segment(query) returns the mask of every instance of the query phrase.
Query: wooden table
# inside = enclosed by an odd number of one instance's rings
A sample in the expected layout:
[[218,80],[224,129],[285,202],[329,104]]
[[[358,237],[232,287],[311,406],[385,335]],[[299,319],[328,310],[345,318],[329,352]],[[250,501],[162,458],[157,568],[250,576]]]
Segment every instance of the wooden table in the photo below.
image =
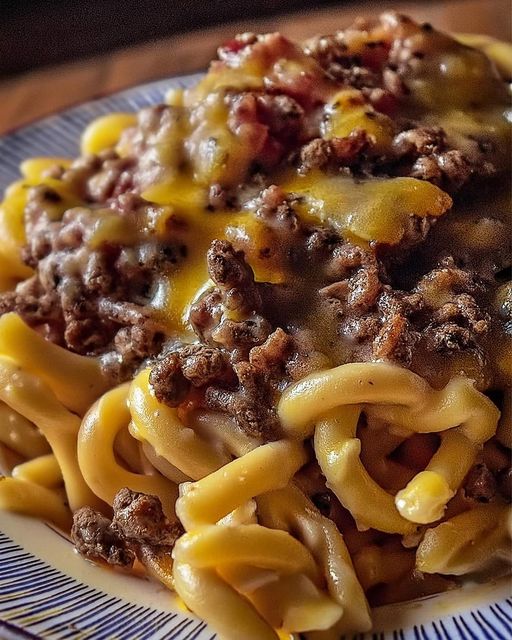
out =
[[404,2],[394,1],[375,2],[363,1],[336,5],[320,10],[284,15],[263,20],[249,20],[243,23],[234,23],[199,31],[193,31],[151,43],[126,49],[92,59],[33,72],[0,83],[0,133],[4,132],[71,105],[151,80],[204,69],[214,55],[216,46],[241,31],[269,32],[279,30],[291,38],[300,39],[319,33],[328,33],[351,22],[358,15],[370,15],[393,7],[422,21],[428,21],[445,30],[483,33],[507,40],[511,37],[511,0],[457,0]]

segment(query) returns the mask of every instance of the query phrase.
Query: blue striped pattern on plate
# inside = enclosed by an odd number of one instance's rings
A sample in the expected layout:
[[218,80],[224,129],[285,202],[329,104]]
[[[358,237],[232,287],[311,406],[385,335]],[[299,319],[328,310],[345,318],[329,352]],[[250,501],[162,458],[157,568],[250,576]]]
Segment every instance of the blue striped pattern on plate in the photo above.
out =
[[[53,567],[29,551],[30,543],[23,547],[1,532],[2,524],[0,519],[0,640],[27,639],[63,640],[68,639],[93,640],[211,640],[216,637],[202,622],[170,607],[168,611],[141,605],[113,595],[91,586]],[[200,77],[196,75],[155,82],[79,106],[37,122],[0,138],[0,191],[19,177],[19,165],[25,158],[48,155],[73,157],[77,155],[79,136],[86,125],[96,117],[115,111],[132,111],[161,102],[168,88],[189,86]],[[510,640],[512,636],[512,599],[504,597],[502,587],[499,592],[487,594],[481,601],[473,594],[472,601],[479,605],[473,609],[467,604],[457,609],[438,607],[430,617],[421,612],[421,603],[393,607],[390,614],[377,616],[381,620],[388,620],[382,628],[389,629],[389,621],[402,619],[395,613],[406,607],[413,611],[403,619],[407,622],[400,628],[354,636],[358,640]],[[444,601],[444,595],[426,601],[427,608],[430,601]],[[456,615],[446,614],[450,610],[459,610]],[[417,624],[409,622],[418,614]]]
[[[216,635],[206,629],[206,624],[173,611],[164,612],[139,605],[110,595],[86,585],[48,565],[10,540],[6,535],[0,533],[0,616],[6,627],[13,635],[15,631],[23,630],[22,638],[45,638],[56,640],[93,638],[97,640],[106,640],[114,637],[118,640],[149,640],[157,638],[172,640],[212,640]],[[3,629],[0,625],[0,639]]]

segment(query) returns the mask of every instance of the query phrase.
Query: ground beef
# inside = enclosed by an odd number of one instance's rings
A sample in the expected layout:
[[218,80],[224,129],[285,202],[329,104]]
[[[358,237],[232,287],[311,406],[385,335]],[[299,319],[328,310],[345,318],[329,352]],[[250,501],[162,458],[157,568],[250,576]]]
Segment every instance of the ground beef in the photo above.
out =
[[469,499],[476,502],[487,503],[491,501],[495,497],[497,490],[497,482],[494,475],[484,463],[477,463],[470,471],[465,481],[464,488],[465,496]]
[[[422,276],[409,293],[393,287],[391,277],[384,265],[371,250],[366,250],[327,233],[315,232],[310,238],[308,245],[313,255],[323,257],[323,271],[331,283],[319,289],[320,300],[326,311],[328,322],[337,324],[337,332],[345,346],[344,361],[391,360],[410,367],[416,350],[420,345],[423,352],[437,352],[448,356],[460,351],[475,352],[480,358],[486,351],[485,341],[491,322],[486,309],[485,292],[488,286],[472,271],[458,267],[452,258],[444,258],[438,267]],[[426,368],[416,369],[419,374],[426,374]]]
[[290,380],[299,379],[318,369],[326,367],[326,357],[315,349],[313,339],[305,332],[297,332],[294,336],[278,327],[262,344],[251,349],[247,361],[238,362],[232,366],[237,380],[236,386],[226,387],[215,385],[207,388],[204,401],[207,408],[226,411],[232,415],[240,428],[251,436],[263,437],[266,441],[280,438],[281,430],[276,411],[276,400],[282,390]]
[[409,156],[415,158],[424,155],[428,155],[443,150],[446,146],[446,135],[443,129],[439,127],[418,127],[406,130],[399,133],[393,140],[393,150],[398,158],[403,158]]
[[150,375],[150,383],[158,400],[170,406],[178,406],[185,398],[192,387],[200,388],[216,382],[230,379],[230,369],[228,357],[220,349],[198,344],[183,346],[172,352],[165,355],[153,365]]
[[[452,149],[440,154],[433,154],[429,156],[419,156],[413,165],[410,171],[411,177],[427,180],[439,185],[452,192],[457,190],[467,183],[476,171],[471,162],[458,150]],[[480,177],[486,177],[491,176],[494,172],[492,165],[484,162],[479,169]]]
[[300,264],[303,258],[304,241],[307,236],[305,226],[301,221],[295,210],[295,204],[293,196],[286,194],[280,186],[272,185],[262,190],[247,206],[259,220],[268,228],[267,239],[268,244],[265,248],[269,256],[269,265],[273,266],[277,271],[287,272],[292,264]]
[[263,437],[266,441],[278,439],[280,431],[280,427],[275,406],[275,393],[272,388],[267,371],[261,371],[249,362],[244,361],[234,365],[234,371],[238,380],[238,384],[235,390],[216,387],[208,387],[205,394],[205,404],[207,408],[226,412],[234,417],[237,424],[248,435],[256,437]]
[[414,325],[414,319],[424,307],[424,301],[419,294],[407,294],[391,291],[387,286],[385,290],[379,298],[377,306],[381,321],[381,325],[372,345],[372,353],[373,359],[382,360],[380,359],[395,361],[408,367],[412,361],[413,352],[420,338],[420,333]]
[[91,154],[80,157],[72,162],[69,168],[56,165],[45,172],[47,176],[60,180],[75,194],[83,201],[91,203],[105,203],[133,188],[133,175],[137,164],[132,157],[121,157],[112,149],[107,149],[95,155]]
[[113,504],[113,519],[110,520],[98,512],[87,506],[79,509],[74,513],[71,536],[77,550],[83,556],[94,561],[102,561],[115,566],[128,567],[132,566],[136,556],[140,555],[143,548],[148,548],[156,554],[170,553],[176,541],[183,534],[183,528],[179,522],[170,523],[164,515],[160,501],[157,497],[136,492],[124,487],[116,494]]
[[278,327],[259,345],[248,350],[247,359],[241,360],[233,356],[233,351],[209,347],[200,344],[180,346],[162,358],[153,365],[150,375],[150,382],[157,398],[170,406],[200,407],[225,412],[232,415],[239,428],[249,435],[270,440],[277,439],[281,431],[275,407],[279,392],[291,379],[298,379],[318,368],[325,366],[325,358],[315,350],[312,341],[304,331],[293,336]]
[[133,491],[127,488],[123,488],[116,494],[113,504],[113,514],[112,527],[129,543],[143,544],[152,546],[172,548],[177,539],[184,531],[179,522],[169,523],[163,512],[161,502],[157,497]]
[[288,379],[287,365],[292,357],[293,353],[297,351],[294,338],[278,327],[260,346],[255,346],[250,350],[248,360],[234,364],[233,369],[236,379],[236,385],[230,387],[214,385],[207,388],[205,395],[205,406],[211,409],[225,411],[233,416],[239,427],[246,433],[252,436],[263,437],[267,440],[274,440],[279,436],[280,428],[275,407],[276,392],[283,380]]
[[367,159],[366,151],[372,147],[374,143],[368,135],[363,129],[356,129],[347,136],[343,138],[335,137],[328,140],[321,138],[316,138],[301,148],[300,153],[300,160],[299,173],[304,174],[314,169],[325,169],[330,168],[336,170],[346,167],[365,164]]
[[211,334],[220,323],[223,315],[223,297],[219,289],[216,288],[201,295],[200,298],[191,305],[189,313],[189,321],[195,332],[202,342],[208,343],[212,342]]
[[251,268],[245,260],[242,252],[236,252],[230,243],[220,240],[214,240],[211,245],[207,254],[208,273],[223,296],[223,305],[230,311],[242,313],[249,313],[256,310],[262,305],[254,281],[254,274]]
[[[338,81],[358,89],[378,87],[380,80],[378,72],[373,71],[369,66],[365,65],[361,56],[352,54],[346,41],[345,32],[339,31],[334,34],[314,37],[305,42],[305,52],[316,60],[329,76]],[[385,42],[372,42],[368,48],[376,52],[381,49],[385,51]]]
[[288,200],[287,194],[278,185],[272,185],[267,188],[263,189],[256,199],[252,202],[252,207],[257,217],[265,222],[267,225],[276,230],[280,230],[286,235],[295,234],[301,229],[301,224],[297,215],[294,210],[292,205]]
[[228,120],[228,125],[231,130],[236,133],[243,130],[244,137],[249,138],[255,151],[253,161],[255,167],[269,171],[278,165],[307,134],[304,119],[304,110],[294,98],[288,95],[252,92],[228,94],[229,113]]
[[131,179],[132,189],[137,193],[142,193],[147,187],[160,183],[166,173],[166,163],[172,161],[178,166],[185,160],[185,152],[181,134],[183,122],[186,116],[183,108],[163,104],[159,104],[140,110],[137,115],[137,126],[128,129],[122,134],[119,145],[124,149],[124,155],[136,159],[136,163],[131,172]]
[[0,293],[0,315],[13,311],[17,313],[27,321],[30,325],[39,327],[42,333],[54,342],[60,342],[65,327],[58,294],[55,290],[45,290],[37,276],[33,276],[18,285],[15,291]]
[[[145,241],[139,245],[121,247],[107,241],[93,247],[88,243],[100,216],[95,209],[76,207],[68,210],[61,216],[56,216],[55,207],[60,206],[60,196],[47,187],[37,187],[30,190],[25,214],[28,243],[24,251],[25,262],[37,270],[33,277],[19,284],[14,292],[0,293],[0,313],[14,311],[50,339],[77,353],[89,355],[101,355],[112,351],[117,357],[110,359],[109,373],[116,380],[123,380],[130,376],[144,359],[159,352],[164,338],[164,328],[152,318],[147,303],[152,289],[160,274],[170,270],[184,256],[180,246],[163,246]],[[137,210],[124,210],[120,215],[136,217]],[[126,206],[130,198],[121,196],[121,201]],[[141,204],[138,200],[131,199],[133,204]]]
[[[389,12],[381,16],[378,22],[361,24],[357,22],[346,30],[314,38],[306,42],[304,51],[318,62],[328,75],[346,87],[358,89],[371,106],[392,118],[395,134],[390,151],[364,164],[364,172],[374,174],[408,175],[433,182],[454,193],[474,178],[487,178],[499,169],[501,160],[495,158],[493,140],[482,133],[477,140],[469,134],[460,146],[439,127],[425,126],[422,122],[421,109],[417,110],[417,120],[409,120],[400,116],[402,103],[406,105],[415,99],[410,90],[416,78],[425,79],[445,49],[452,56],[465,54],[462,45],[457,45],[447,36],[397,13]],[[305,146],[301,152],[302,172],[312,168],[330,168],[330,144],[319,140]],[[481,65],[486,64],[491,86],[495,72],[491,65],[480,60]],[[353,159],[349,157],[349,165],[357,164]],[[501,99],[506,102],[504,91]]]
[[412,177],[432,182],[450,192],[457,191],[475,175],[482,177],[489,177],[496,171],[490,160],[478,155],[473,157],[458,149],[450,148],[445,130],[440,127],[429,127],[416,124],[412,127],[401,131],[393,138],[391,155],[399,171]]
[[73,525],[71,531],[71,538],[78,552],[86,558],[96,561],[102,561],[115,566],[132,567],[135,557],[134,552],[127,546],[126,542],[112,526],[110,520],[91,508],[86,506],[76,511],[73,517]]
[[281,328],[277,328],[267,339],[262,345],[252,348],[250,354],[250,362],[258,371],[266,371],[270,373],[278,373],[282,372],[284,363],[286,362],[288,357],[295,348],[294,339]]
[[[243,252],[237,252],[228,241],[214,240],[207,253],[208,272],[215,285],[214,289],[204,294],[191,308],[189,318],[194,329],[201,340],[217,347],[221,346],[232,352],[232,360],[238,360],[246,357],[251,347],[263,343],[271,331],[271,327],[267,320],[258,313],[262,306],[262,299],[258,288],[254,280],[254,272],[245,260]],[[232,315],[239,316],[239,320],[232,319]]]

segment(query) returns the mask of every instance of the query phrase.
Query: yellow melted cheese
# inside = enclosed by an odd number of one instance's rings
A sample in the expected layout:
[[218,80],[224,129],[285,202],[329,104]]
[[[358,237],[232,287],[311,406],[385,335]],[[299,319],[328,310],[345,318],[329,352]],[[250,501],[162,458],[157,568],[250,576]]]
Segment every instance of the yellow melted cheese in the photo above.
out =
[[311,172],[305,176],[295,176],[282,185],[285,191],[299,197],[298,210],[305,216],[323,223],[330,223],[341,232],[349,231],[352,236],[364,241],[394,244],[400,241],[408,227],[409,219],[414,215],[419,217],[440,216],[451,207],[452,201],[449,195],[431,183],[411,178],[374,178],[370,180],[358,182],[347,176],[329,176],[315,172]]
[[6,189],[4,199],[0,204],[0,275],[0,291],[12,288],[15,284],[15,280],[27,278],[31,275],[32,270],[22,262],[20,252],[26,241],[24,215],[27,198],[28,189],[33,186],[43,184],[55,189],[62,197],[62,201],[53,205],[56,217],[60,216],[67,209],[78,204],[77,199],[62,182],[46,176],[44,172],[56,165],[67,167],[71,164],[70,160],[62,158],[34,158],[24,161],[21,166],[22,179],[15,182]]
[[[168,221],[173,221],[172,239],[187,246],[187,256],[163,281],[152,303],[162,314],[162,318],[171,331],[182,331],[187,328],[187,316],[190,305],[211,284],[207,271],[206,254],[213,239],[227,239],[244,250],[248,262],[254,270],[256,280],[277,283],[286,281],[287,275],[263,250],[273,244],[272,231],[250,211],[208,211],[206,207],[206,190],[192,181],[191,177],[181,176],[169,182],[154,186],[143,193],[143,197],[157,207],[148,210],[149,220],[158,236],[168,233]],[[394,244],[404,235],[410,216],[440,216],[451,206],[451,197],[430,183],[410,178],[374,179],[364,182],[357,182],[347,176],[331,176],[313,172],[303,177],[289,177],[282,181],[282,188],[298,199],[296,207],[298,213],[305,221],[328,223],[358,241]]]
[[322,128],[323,137],[327,139],[335,137],[343,138],[348,136],[357,129],[364,130],[373,139],[374,145],[372,152],[376,154],[385,153],[391,145],[393,134],[393,123],[389,117],[376,111],[372,106],[367,104],[361,92],[354,89],[349,89],[337,92],[325,108],[325,118]]
[[[187,318],[189,307],[199,294],[211,285],[207,269],[206,255],[211,242],[216,239],[227,239],[239,246],[247,242],[246,258],[254,271],[256,280],[276,283],[285,281],[285,274],[277,269],[258,250],[270,242],[268,228],[248,211],[243,212],[221,211],[211,212],[206,209],[206,190],[191,182],[190,177],[182,177],[169,182],[152,187],[143,193],[143,197],[150,202],[158,204],[160,208],[153,214],[158,221],[158,211],[167,219],[171,216],[174,220],[173,239],[182,242],[187,248],[187,256],[163,282],[153,301],[154,306],[161,312],[164,321],[171,331],[182,332],[188,328]],[[164,233],[164,225],[160,219],[154,228],[160,234]]]

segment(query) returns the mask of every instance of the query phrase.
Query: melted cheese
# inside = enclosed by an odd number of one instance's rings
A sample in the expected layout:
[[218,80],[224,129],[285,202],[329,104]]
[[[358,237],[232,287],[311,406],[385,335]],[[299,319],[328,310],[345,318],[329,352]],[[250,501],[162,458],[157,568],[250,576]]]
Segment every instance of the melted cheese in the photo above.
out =
[[27,194],[30,187],[35,185],[44,184],[56,190],[62,196],[62,202],[57,204],[58,216],[62,214],[66,209],[77,204],[77,200],[61,181],[50,178],[45,175],[48,170],[56,165],[67,167],[71,164],[70,160],[62,158],[34,158],[21,163],[21,171],[23,179],[15,182],[6,189],[4,199],[0,205],[0,270],[3,276],[0,280],[0,291],[12,287],[16,279],[23,279],[31,276],[32,270],[21,261],[20,251],[26,241],[24,218],[24,212],[27,201]]
[[456,34],[456,39],[466,45],[472,47],[482,50],[494,63],[500,72],[505,77],[512,75],[512,44],[500,41],[486,35],[472,34]]
[[[238,246],[245,244],[252,246],[246,251],[246,258],[253,269],[257,281],[282,282],[286,276],[271,264],[259,250],[270,243],[268,228],[248,211],[240,212],[225,211],[209,212],[206,207],[206,191],[191,181],[190,177],[182,176],[170,182],[154,186],[144,192],[143,197],[149,201],[160,205],[160,214],[167,218],[171,216],[174,222],[171,238],[187,246],[187,256],[162,283],[153,300],[153,304],[161,313],[162,317],[170,331],[182,332],[188,328],[187,318],[190,305],[204,290],[212,286],[207,269],[206,254],[213,239],[228,239]],[[157,224],[158,233],[164,233],[164,225]],[[158,209],[149,215],[158,218]]]
[[[153,300],[153,304],[160,312],[170,331],[182,332],[187,326],[187,316],[191,302],[211,285],[207,271],[206,254],[213,239],[228,239],[244,251],[257,281],[284,282],[287,276],[266,250],[273,245],[272,231],[251,212],[208,211],[206,207],[206,190],[188,176],[181,176],[167,183],[157,185],[144,192],[143,197],[154,205],[148,208],[148,223],[158,235],[168,234],[171,221],[172,233],[166,237],[187,246],[187,256],[162,282]],[[283,188],[298,198],[297,211],[307,220],[328,223],[361,241],[375,241],[392,244],[398,242],[404,233],[411,216],[440,216],[452,205],[449,196],[432,184],[410,178],[374,179],[359,183],[348,177],[311,173],[304,177],[292,177],[283,181]]]
[[407,229],[409,220],[413,215],[420,217],[443,215],[451,206],[452,200],[445,192],[430,183],[411,178],[375,178],[366,181],[358,182],[349,177],[336,175],[332,176],[311,172],[305,176],[298,176],[284,182],[283,189],[299,198],[298,208],[302,215],[324,223],[329,223],[342,232],[348,231],[355,237],[365,241],[392,244],[399,242]]
[[335,137],[342,138],[348,136],[357,129],[363,129],[374,141],[373,154],[385,153],[390,147],[393,135],[393,123],[389,117],[376,111],[372,106],[367,104],[361,92],[353,89],[338,91],[326,106],[324,120],[322,124],[323,137],[327,139]]

